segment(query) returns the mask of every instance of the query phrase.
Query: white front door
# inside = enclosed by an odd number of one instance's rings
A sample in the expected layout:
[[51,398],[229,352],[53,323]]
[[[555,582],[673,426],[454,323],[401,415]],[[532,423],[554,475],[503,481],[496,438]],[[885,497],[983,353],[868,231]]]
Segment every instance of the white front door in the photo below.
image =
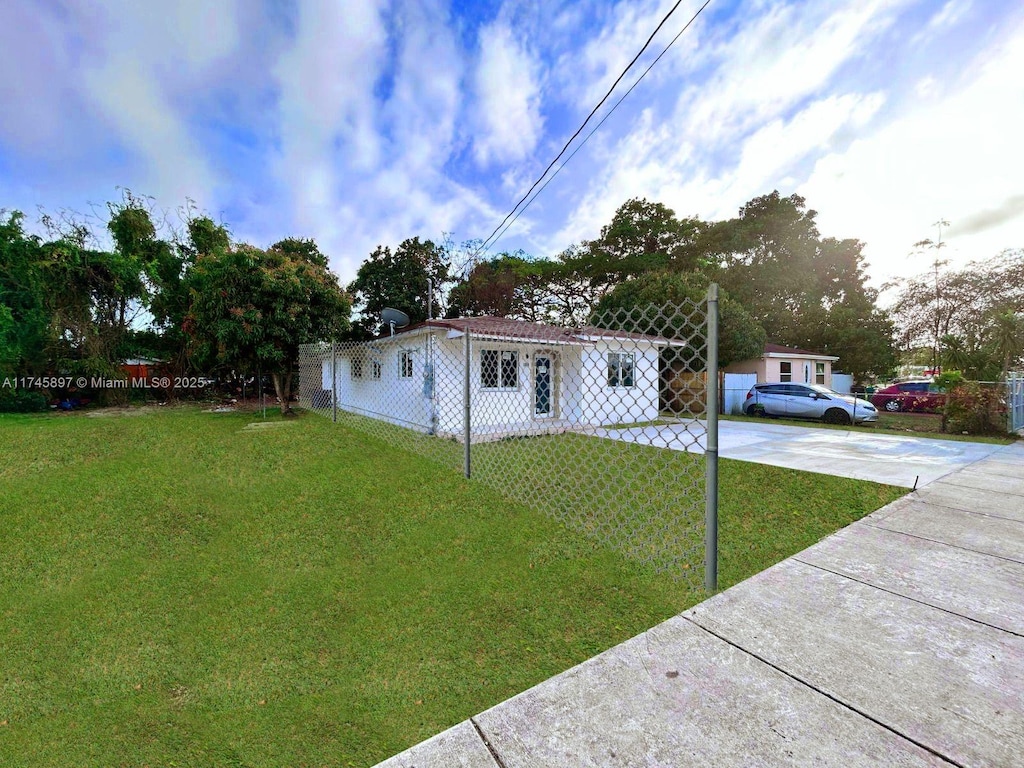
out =
[[555,399],[553,368],[553,358],[546,354],[534,354],[534,412],[535,418],[547,418],[554,415],[554,397]]

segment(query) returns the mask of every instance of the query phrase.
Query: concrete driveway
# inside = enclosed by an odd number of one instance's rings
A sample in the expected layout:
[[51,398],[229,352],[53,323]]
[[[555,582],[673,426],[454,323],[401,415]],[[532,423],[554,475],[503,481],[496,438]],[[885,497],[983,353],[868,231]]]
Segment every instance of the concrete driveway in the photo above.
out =
[[[724,421],[719,421],[719,453],[720,457],[877,482],[909,488],[924,486],[948,474],[989,456],[1001,447],[995,444],[966,442],[907,436],[773,424],[767,421]],[[622,441],[701,453],[704,449],[704,436],[691,434],[703,430],[704,424],[691,422],[651,427],[596,431],[599,436]]]

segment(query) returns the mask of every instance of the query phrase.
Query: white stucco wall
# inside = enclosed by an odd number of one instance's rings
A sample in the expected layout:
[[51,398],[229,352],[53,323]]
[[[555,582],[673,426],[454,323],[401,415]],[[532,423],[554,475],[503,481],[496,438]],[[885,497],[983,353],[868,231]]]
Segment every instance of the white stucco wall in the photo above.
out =
[[[581,376],[579,382],[578,419],[581,423],[600,425],[653,420],[659,416],[659,349],[648,343],[637,344],[629,343],[622,345],[615,342],[598,341],[595,346],[582,351]],[[634,357],[634,387],[608,387],[608,352],[621,352],[632,353]]]
[[[473,339],[470,375],[473,402],[472,423],[474,434],[517,425],[542,425],[545,420],[565,420],[575,424],[602,425],[657,419],[659,409],[658,348],[650,344],[598,341],[593,345],[551,345]],[[357,348],[339,349],[336,374],[338,408],[427,432],[430,428],[432,412],[429,399],[423,390],[426,360],[433,359],[436,429],[439,434],[461,434],[463,430],[463,373],[464,337],[448,338],[444,331],[365,343]],[[517,386],[511,389],[487,389],[482,386],[481,359],[484,349],[513,350],[518,353]],[[535,416],[534,365],[537,354],[549,356],[553,362],[551,417]],[[608,387],[608,353],[620,351],[634,354],[634,387]],[[413,377],[401,378],[399,357],[404,350],[413,354]],[[330,361],[322,363],[322,388],[332,390]],[[352,376],[353,359],[357,354],[363,358],[361,378]],[[381,364],[381,379],[372,378],[372,361],[375,357]]]
[[[428,400],[423,394],[424,370],[428,349],[426,335],[421,334],[414,337],[368,342],[355,347],[344,345],[339,349],[336,369],[337,401],[339,409],[374,417],[405,426],[427,431],[430,423]],[[400,358],[403,351],[411,353],[413,357],[413,374],[411,378],[403,378],[400,374]],[[323,364],[323,389],[331,390],[331,362],[326,360]],[[357,355],[362,358],[362,377],[353,377],[353,361]],[[372,364],[374,358],[381,363],[380,379],[374,379]]]
[[795,383],[816,383],[816,363],[823,363],[825,368],[823,385],[827,387],[831,387],[831,361],[823,361],[799,355],[794,355],[786,357],[766,357],[765,382],[781,382],[781,363],[790,362],[792,375],[791,381]]
[[[816,360],[811,357],[796,355],[781,357],[764,357],[754,360],[737,361],[722,369],[727,373],[751,373],[756,374],[760,383],[776,383],[781,381],[781,363],[790,362],[792,375],[790,381],[797,383],[816,383],[816,363],[823,363],[825,368],[824,386],[832,387],[832,361],[826,360]],[[805,372],[807,376],[805,382]]]

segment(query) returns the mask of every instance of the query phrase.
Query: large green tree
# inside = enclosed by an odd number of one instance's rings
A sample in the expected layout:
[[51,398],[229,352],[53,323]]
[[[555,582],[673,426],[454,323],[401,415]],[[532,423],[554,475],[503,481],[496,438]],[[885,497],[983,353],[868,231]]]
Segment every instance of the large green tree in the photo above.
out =
[[[592,314],[591,322],[597,325],[656,335],[689,339],[702,334],[706,315],[706,300],[709,281],[705,275],[693,272],[686,273],[661,271],[645,273],[633,280],[621,283],[599,301]],[[763,353],[766,338],[765,331],[727,291],[719,291],[719,366],[724,367],[735,361],[760,357]],[[700,364],[704,364],[706,352],[698,343],[692,353]]]
[[511,254],[504,253],[492,259],[478,263],[470,272],[467,278],[456,284],[449,293],[448,317],[489,315],[538,322],[552,322],[557,320],[557,299],[551,292],[565,266],[545,259],[530,259],[522,251]]
[[427,320],[427,304],[428,278],[432,284],[432,317],[443,316],[443,298],[445,287],[449,282],[449,259],[446,249],[429,240],[421,241],[419,237],[404,240],[393,252],[388,246],[378,246],[357,272],[355,280],[350,283],[348,290],[360,315],[360,326],[371,334],[379,333],[383,328],[379,315],[385,307],[397,308],[409,315],[412,324]]
[[854,239],[822,238],[816,226],[816,211],[807,209],[803,198],[797,195],[782,197],[777,191],[755,198],[742,207],[737,218],[713,223],[700,232],[695,245],[699,260],[707,265],[705,271],[748,310],[774,342],[838,355],[842,367],[860,380],[872,373],[886,373],[894,364],[891,321],[876,306],[877,292],[867,285],[862,243]]
[[250,373],[258,371],[271,374],[284,413],[291,413],[292,376],[298,359],[299,344],[334,337],[347,328],[351,302],[311,241],[289,240],[265,250],[248,245],[223,248],[222,243],[216,244],[211,253],[199,254],[187,277],[191,305],[184,322],[196,359]]
[[50,303],[50,293],[40,239],[26,234],[23,228],[23,214],[18,211],[8,213],[5,221],[0,221],[0,374],[37,374],[46,372],[49,352],[54,340],[53,315]]
[[[109,377],[118,376],[125,341],[130,335],[133,324],[149,300],[150,287],[147,277],[148,255],[139,248],[139,240],[152,237],[151,228],[139,200],[126,193],[121,204],[108,204],[110,215],[105,227],[113,239],[114,249],[106,250],[87,247],[98,240],[88,225],[79,222],[76,215],[62,212],[54,216],[45,213],[40,220],[51,239],[40,244],[40,263],[46,286],[51,326],[51,343],[45,355],[47,371]],[[105,402],[123,397],[123,391],[106,390],[100,394]]]
[[586,241],[564,259],[568,267],[588,279],[601,295],[615,285],[645,272],[665,270],[689,271],[698,266],[698,255],[692,245],[702,224],[694,219],[678,219],[673,210],[661,203],[634,197],[622,204],[596,240]]
[[1020,318],[1024,313],[1024,249],[1006,250],[993,258],[975,261],[960,269],[932,271],[896,282],[899,291],[891,309],[896,324],[898,345],[903,352],[939,349],[945,365],[954,365],[971,378],[996,379],[1010,369],[1024,364],[1024,353],[1018,343]]
[[[107,323],[115,337],[115,357],[154,356],[180,362],[184,341],[180,329],[185,307],[185,293],[182,282],[187,264],[187,251],[158,235],[151,208],[143,199],[125,190],[121,204],[108,203],[110,217],[107,227],[115,246],[115,251],[122,268],[131,279],[131,291],[123,291],[113,301],[111,321]],[[140,329],[141,310],[148,311],[157,330]]]

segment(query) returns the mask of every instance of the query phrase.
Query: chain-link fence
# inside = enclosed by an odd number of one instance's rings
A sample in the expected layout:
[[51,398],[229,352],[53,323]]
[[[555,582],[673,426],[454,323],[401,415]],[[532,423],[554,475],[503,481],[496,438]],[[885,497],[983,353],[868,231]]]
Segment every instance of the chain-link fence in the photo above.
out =
[[300,356],[300,404],[336,420],[432,458],[498,490],[502,495],[537,509],[659,571],[669,571],[694,582],[714,585],[716,562],[705,569],[705,533],[709,396],[716,394],[706,386],[709,346],[707,305],[689,303],[606,312],[585,327],[568,328],[492,317],[434,320],[371,341],[303,345]]
[[1024,372],[1015,372],[1009,374],[1006,379],[1007,414],[1007,432],[1016,433],[1024,430]]
[[836,424],[877,425],[881,428],[923,433],[944,432],[985,435],[1017,432],[1024,428],[1024,374],[1010,372],[1004,381],[962,381],[949,393],[934,382],[922,379],[867,387],[837,387],[838,374],[822,375],[815,381],[794,382],[791,377],[781,380],[757,381],[765,374],[728,372],[721,375],[719,384],[722,413],[737,416],[819,420]]

